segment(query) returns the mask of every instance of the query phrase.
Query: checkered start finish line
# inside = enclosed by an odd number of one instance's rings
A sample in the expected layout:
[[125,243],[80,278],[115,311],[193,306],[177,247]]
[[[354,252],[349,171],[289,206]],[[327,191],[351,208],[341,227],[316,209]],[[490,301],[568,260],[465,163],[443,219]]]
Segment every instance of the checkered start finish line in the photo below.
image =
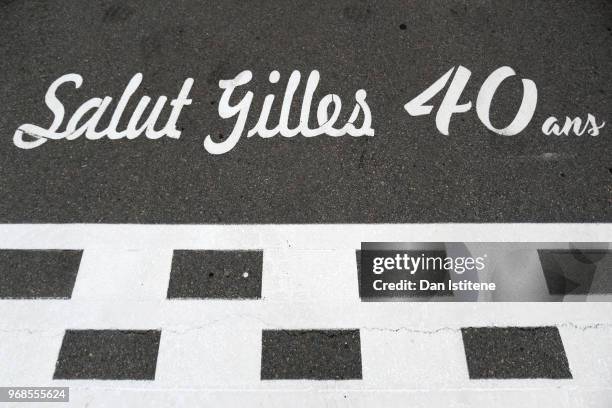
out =
[[[612,242],[612,232],[607,225],[466,224],[414,225],[89,225],[20,225],[0,225],[0,384],[4,386],[70,386],[70,403],[75,406],[210,406],[319,406],[331,403],[341,406],[357,406],[417,407],[460,406],[511,408],[518,405],[568,408],[579,406],[607,408],[612,400],[612,304],[608,302],[570,302],[510,303],[447,302],[418,299],[402,302],[371,302],[359,297],[357,252],[362,242],[497,242],[501,235],[509,242],[524,242],[518,262],[538,281],[536,298],[551,291],[538,251],[567,248],[567,242]],[[508,276],[524,286],[523,278],[516,280],[516,268],[498,269],[500,277]],[[534,247],[531,242],[545,242],[554,236],[561,243]]]
[[[537,378],[568,379],[572,376],[558,328],[552,326],[538,327],[469,327],[461,329],[469,375],[471,379]],[[362,379],[361,339],[359,329],[312,330],[262,330],[261,380],[298,379],[333,380]],[[163,330],[66,330],[55,368],[53,379],[154,380],[160,340]],[[179,250],[173,252],[171,272],[167,295],[168,299],[261,299],[263,251],[201,251]],[[5,299],[71,298],[83,251],[69,250],[0,250],[0,296]]]

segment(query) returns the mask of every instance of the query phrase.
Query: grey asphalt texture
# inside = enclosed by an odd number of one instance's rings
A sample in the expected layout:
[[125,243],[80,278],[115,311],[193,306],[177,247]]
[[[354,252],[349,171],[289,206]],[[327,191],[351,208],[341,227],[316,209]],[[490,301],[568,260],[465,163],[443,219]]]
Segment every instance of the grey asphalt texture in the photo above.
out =
[[79,269],[82,254],[82,250],[10,250],[2,249],[0,253],[0,299],[25,299],[58,298],[67,299],[71,297],[75,282]]
[[263,251],[209,251],[175,250],[173,253],[172,266],[167,297],[171,298],[256,299],[261,299]]
[[567,358],[558,328],[552,327],[473,327],[461,329],[470,379],[521,379],[538,378],[571,379],[572,377]]
[[161,332],[154,330],[67,330],[64,337],[55,369],[54,379],[89,379],[112,380],[154,380]]
[[[0,4],[0,193],[0,223],[380,223],[479,222],[609,222],[612,218],[612,162],[610,151],[612,92],[612,2],[604,0],[572,0],[552,3],[542,0],[467,1],[463,0],[403,1],[195,1],[3,0]],[[219,79],[230,79],[246,68],[254,72],[251,89],[255,94],[249,125],[256,121],[266,92],[281,94],[291,70],[319,70],[322,78],[314,101],[332,91],[343,99],[343,120],[348,118],[356,89],[365,88],[373,116],[374,137],[242,139],[230,153],[214,157],[201,146],[206,135],[225,138],[234,124],[218,117]],[[44,104],[44,93],[54,80],[67,73],[79,73],[85,80],[79,91],[68,87],[59,92],[69,114],[89,97],[109,95],[118,98],[131,77],[141,71],[145,77],[137,96],[176,95],[185,78],[194,77],[193,104],[185,108],[178,124],[184,130],[180,139],[50,142],[33,150],[20,150],[12,144],[13,133],[23,122],[49,126],[52,116]],[[520,77],[534,79],[539,91],[537,110],[529,127],[517,137],[495,136],[481,124],[474,111],[452,117],[450,137],[437,132],[433,115],[411,118],[402,107],[453,66],[469,67],[473,74],[460,102],[474,100],[484,79],[499,66],[510,65],[519,75],[503,84],[495,98],[491,115],[493,123],[502,128],[513,118],[521,97]],[[546,117],[585,116],[588,112],[609,123],[599,137],[546,137],[539,130]],[[270,85],[266,78],[273,68],[281,72],[280,84]],[[278,118],[278,106],[271,117]]]
[[360,334],[359,330],[262,330],[261,380],[289,380],[293,379],[334,380],[362,379],[362,366]]

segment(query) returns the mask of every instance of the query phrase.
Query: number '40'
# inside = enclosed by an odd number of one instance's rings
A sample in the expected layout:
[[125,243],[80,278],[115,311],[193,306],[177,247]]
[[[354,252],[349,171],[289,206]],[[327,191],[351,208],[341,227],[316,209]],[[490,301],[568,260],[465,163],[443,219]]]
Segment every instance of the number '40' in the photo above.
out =
[[[425,104],[445,87],[454,71],[454,75],[442,102],[436,114],[436,125],[439,132],[445,135],[449,134],[449,123],[453,114],[468,112],[472,106],[472,102],[457,104],[471,75],[471,71],[460,65],[456,72],[454,66],[428,88],[404,106],[405,110],[412,116],[419,116],[431,114],[433,106]],[[498,134],[506,136],[516,135],[526,128],[533,116],[537,103],[537,88],[534,82],[528,79],[522,79],[523,89],[523,96],[521,105],[514,119],[507,127],[500,129],[493,126],[490,120],[490,107],[495,93],[502,82],[507,78],[515,75],[515,71],[511,67],[504,66],[494,71],[484,82],[479,92],[476,102],[476,112],[481,122],[490,130]]]

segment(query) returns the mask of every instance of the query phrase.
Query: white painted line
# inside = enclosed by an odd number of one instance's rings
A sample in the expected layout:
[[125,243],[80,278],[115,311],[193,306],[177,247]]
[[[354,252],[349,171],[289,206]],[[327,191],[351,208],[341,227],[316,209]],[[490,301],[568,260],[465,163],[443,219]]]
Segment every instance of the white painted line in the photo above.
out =
[[125,249],[156,248],[197,249],[268,249],[275,248],[298,249],[358,249],[362,242],[572,242],[612,242],[612,224],[595,224],[365,224],[245,225],[151,225],[129,224],[8,224],[0,225],[0,247],[25,249],[48,248],[63,249],[105,247],[113,247]]

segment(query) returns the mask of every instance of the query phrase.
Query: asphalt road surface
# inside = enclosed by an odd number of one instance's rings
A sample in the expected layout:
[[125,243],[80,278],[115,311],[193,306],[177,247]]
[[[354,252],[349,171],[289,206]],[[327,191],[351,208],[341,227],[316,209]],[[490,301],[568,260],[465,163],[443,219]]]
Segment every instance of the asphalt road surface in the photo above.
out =
[[[544,136],[540,129],[546,117],[585,117],[589,112],[602,121],[612,120],[612,2],[601,0],[562,1],[477,1],[340,1],[336,2],[274,1],[11,1],[0,1],[0,84],[0,223],[418,223],[441,222],[609,222],[612,218],[612,162],[610,158],[610,124],[597,136]],[[217,111],[221,91],[217,81],[232,78],[245,69],[253,71],[253,81],[235,96],[255,92],[248,124],[254,125],[266,94],[274,91],[279,100],[291,70],[300,70],[304,77],[315,68],[322,75],[315,99],[333,91],[352,108],[356,89],[365,89],[373,118],[374,137],[245,138],[229,153],[216,156],[202,148],[206,134],[221,140],[230,133],[234,121],[220,118]],[[88,98],[110,95],[115,102],[132,76],[140,71],[145,76],[137,94],[176,96],[185,78],[193,77],[192,104],[184,109],[178,123],[183,132],[180,139],[97,140],[51,141],[31,151],[13,146],[13,133],[23,123],[49,126],[53,117],[43,101],[49,84],[66,73],[79,73],[84,79],[80,90],[66,85],[58,93],[69,115]],[[529,127],[517,136],[502,137],[486,129],[473,111],[452,116],[450,136],[438,133],[433,116],[410,117],[402,106],[458,64],[469,68],[473,73],[460,102],[474,100],[484,79],[496,68],[510,65],[518,74],[499,88],[490,116],[498,127],[511,122],[521,101],[520,78],[532,79],[538,86],[538,106]],[[266,78],[276,68],[282,76],[278,85],[271,85]],[[296,98],[292,122],[297,121],[300,98]],[[280,103],[273,108],[271,117],[278,117]],[[304,78],[296,95],[303,92]],[[350,115],[345,106],[342,119]]]

